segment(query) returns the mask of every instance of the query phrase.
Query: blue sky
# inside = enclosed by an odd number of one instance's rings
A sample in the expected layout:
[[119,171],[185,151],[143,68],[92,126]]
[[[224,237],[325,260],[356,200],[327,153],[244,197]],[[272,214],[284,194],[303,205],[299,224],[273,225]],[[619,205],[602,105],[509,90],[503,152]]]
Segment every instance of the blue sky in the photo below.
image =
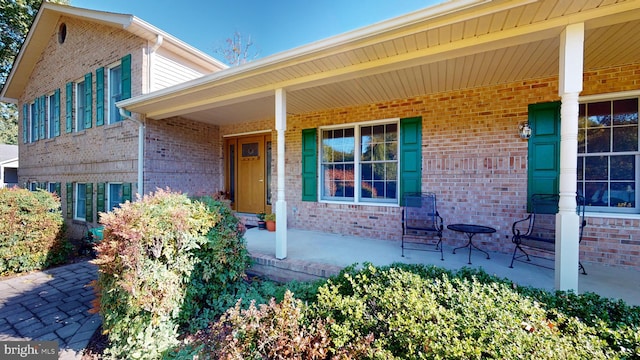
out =
[[237,31],[244,36],[251,35],[260,58],[267,56],[401,15],[439,3],[445,0],[238,0],[234,1],[200,0],[71,0],[72,6],[134,15],[139,18],[188,43],[206,53],[219,58],[215,53],[215,49],[224,47],[224,41]]

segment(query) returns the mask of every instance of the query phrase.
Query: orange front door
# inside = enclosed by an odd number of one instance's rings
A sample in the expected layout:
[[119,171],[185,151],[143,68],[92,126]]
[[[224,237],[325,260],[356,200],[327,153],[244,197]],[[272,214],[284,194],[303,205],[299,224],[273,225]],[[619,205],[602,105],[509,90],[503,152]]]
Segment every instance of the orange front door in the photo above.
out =
[[238,139],[237,158],[237,178],[236,211],[248,213],[257,213],[265,211],[266,178],[265,176],[266,160],[264,136],[243,137]]

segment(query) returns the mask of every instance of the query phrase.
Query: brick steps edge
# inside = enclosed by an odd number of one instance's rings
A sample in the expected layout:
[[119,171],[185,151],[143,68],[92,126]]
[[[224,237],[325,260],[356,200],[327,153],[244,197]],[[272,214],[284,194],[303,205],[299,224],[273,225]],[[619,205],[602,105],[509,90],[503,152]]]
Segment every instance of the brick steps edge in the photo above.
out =
[[278,282],[287,282],[292,280],[301,281],[312,281],[320,279],[325,279],[331,276],[337,275],[343,268],[339,266],[326,264],[295,260],[285,259],[281,260],[277,259],[273,256],[253,251],[250,255],[252,260],[252,265],[246,272]]

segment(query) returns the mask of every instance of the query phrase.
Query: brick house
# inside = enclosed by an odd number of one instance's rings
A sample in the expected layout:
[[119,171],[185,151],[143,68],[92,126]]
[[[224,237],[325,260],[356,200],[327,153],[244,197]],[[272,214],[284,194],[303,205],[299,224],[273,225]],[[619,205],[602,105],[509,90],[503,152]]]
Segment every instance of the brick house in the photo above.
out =
[[[71,237],[82,237],[87,225],[96,226],[98,212],[109,210],[121,202],[132,198],[138,191],[139,134],[143,135],[141,123],[126,120],[115,106],[116,101],[141,95],[224,69],[227,66],[176,38],[131,15],[108,13],[43,2],[1,94],[3,101],[12,101],[18,104],[20,114],[19,127],[19,149],[20,157],[19,184],[30,189],[45,188],[61,195],[63,212],[67,218]],[[190,135],[195,135],[190,141],[198,150],[214,159],[215,145],[208,142],[209,133],[193,130]],[[150,129],[150,141],[158,141],[164,138],[176,138],[177,133],[167,133],[170,129]],[[203,168],[199,168],[197,174],[182,174],[194,178],[201,177]],[[208,187],[217,187],[216,182],[209,182]]]
[[[482,248],[511,253],[511,223],[525,216],[529,195],[538,192],[560,193],[561,199],[556,228],[562,239],[556,252],[556,288],[577,289],[577,260],[640,269],[640,207],[638,203],[639,170],[638,101],[640,94],[640,1],[577,1],[527,0],[504,1],[454,0],[233,68],[218,71],[160,90],[137,94],[116,104],[144,125],[142,157],[136,158],[135,144],[138,133],[135,121],[124,121],[122,138],[111,137],[108,144],[128,144],[128,181],[135,182],[135,169],[142,169],[144,191],[165,186],[195,194],[224,190],[231,196],[235,209],[250,219],[252,214],[272,210],[277,213],[276,257],[286,258],[287,228],[299,228],[397,241],[401,233],[401,193],[413,191],[435,191],[445,223],[478,223],[494,227],[498,231],[481,239]],[[578,247],[575,208],[575,192],[587,198],[587,225],[582,243]],[[455,246],[464,243],[464,235],[445,231],[445,244]],[[528,141],[519,136],[519,128],[527,122],[534,131]],[[21,104],[32,100],[37,93],[15,95]],[[94,167],[94,163],[71,163],[65,167]],[[33,154],[28,164],[42,160],[43,154]],[[21,172],[21,182],[31,180]],[[102,147],[95,156],[108,150]]]

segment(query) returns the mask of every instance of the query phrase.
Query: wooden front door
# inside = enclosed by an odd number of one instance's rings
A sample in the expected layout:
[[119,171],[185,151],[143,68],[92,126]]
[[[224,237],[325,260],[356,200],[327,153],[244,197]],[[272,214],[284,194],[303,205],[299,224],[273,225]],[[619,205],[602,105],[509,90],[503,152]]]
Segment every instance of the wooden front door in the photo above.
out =
[[266,197],[266,169],[267,163],[266,158],[265,138],[262,134],[258,136],[243,137],[237,139],[237,179],[235,199],[236,199],[236,211],[248,213],[257,213],[265,211]]

